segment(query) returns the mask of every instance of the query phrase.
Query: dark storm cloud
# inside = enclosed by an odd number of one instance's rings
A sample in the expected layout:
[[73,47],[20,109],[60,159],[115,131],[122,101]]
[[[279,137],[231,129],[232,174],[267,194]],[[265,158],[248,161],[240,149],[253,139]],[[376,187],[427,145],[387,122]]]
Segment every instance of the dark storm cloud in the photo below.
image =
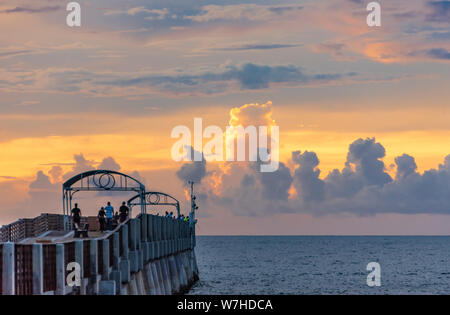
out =
[[385,156],[385,149],[380,143],[376,143],[374,138],[362,139],[360,138],[350,145],[347,157],[347,162],[355,165],[357,175],[366,183],[370,185],[382,185],[393,180],[391,178],[385,171],[384,163],[380,160]]
[[132,78],[98,82],[99,84],[121,86],[134,86],[147,85],[160,87],[164,90],[171,90],[175,92],[180,88],[184,88],[189,87],[193,89],[199,86],[215,83],[224,83],[232,81],[237,81],[242,89],[246,89],[253,90],[269,88],[271,84],[282,83],[299,85],[312,83],[327,82],[341,79],[350,75],[332,74],[318,74],[314,75],[305,73],[301,68],[292,65],[282,66],[276,66],[260,65],[251,63],[247,63],[239,67],[237,66],[227,66],[225,70],[221,72],[208,72],[196,75],[145,75]]
[[120,171],[121,168],[119,164],[115,161],[113,157],[106,157],[108,158],[104,158],[100,164],[99,163],[98,169],[103,170],[107,170]]
[[397,166],[396,180],[397,179],[403,179],[416,172],[417,168],[417,166],[414,157],[411,156],[406,154],[402,154],[404,155],[395,158],[395,162]]
[[427,16],[427,20],[429,21],[436,22],[444,22],[449,23],[450,21],[450,1],[433,1],[428,3],[427,5],[430,10],[430,12]]
[[303,6],[281,6],[277,7],[276,6],[268,8],[269,11],[279,14],[283,14],[283,13],[291,11],[302,10],[303,8]]
[[35,8],[18,6],[12,9],[8,9],[6,10],[0,11],[0,13],[10,14],[11,13],[43,13],[56,11],[62,9],[62,6],[58,6],[57,5],[53,6],[47,6]]
[[434,48],[436,49],[431,49],[426,52],[426,55],[434,59],[449,60],[450,60],[450,51],[446,50],[448,49],[440,48]]
[[[19,92],[40,91],[60,93],[81,93],[85,95],[105,97],[111,97],[117,95],[121,97],[126,97],[135,93],[149,94],[162,93],[174,96],[186,94],[193,95],[211,95],[242,90],[260,90],[267,89],[273,86],[290,87],[298,87],[316,85],[333,84],[350,80],[363,82],[368,79],[355,72],[339,73],[312,73],[299,66],[289,65],[263,65],[251,63],[246,63],[242,65],[222,65],[214,69],[199,73],[181,73],[173,72],[162,74],[148,72],[142,73],[93,72],[85,69],[75,68],[56,69],[52,68],[42,69],[20,73],[10,71],[8,80],[0,80],[0,90]],[[137,89],[128,89],[130,86]]]
[[319,161],[316,154],[313,152],[304,151],[303,155],[300,151],[296,151],[292,153],[292,159],[299,167],[295,170],[294,175],[294,186],[302,199],[307,202],[310,201],[318,201],[323,200],[324,196],[324,183],[319,177],[321,171],[315,168],[319,165]]
[[318,81],[329,81],[341,78],[341,76],[336,74],[331,74],[307,75],[300,68],[293,66],[272,66],[258,65],[250,63],[246,63],[241,69],[235,68],[230,70],[228,73],[231,77],[239,81],[243,89],[259,89],[268,88],[271,83],[306,83]]
[[[373,138],[355,140],[349,147],[346,166],[342,171],[336,170],[332,171],[323,181],[326,197],[312,205],[313,211],[320,214],[342,212],[349,212],[362,215],[372,215],[378,213],[450,213],[450,157],[446,158],[444,164],[440,166],[438,170],[429,170],[421,174],[416,172],[417,166],[412,156],[404,154],[396,158],[397,173],[394,181],[385,171],[385,166],[382,159],[385,155],[385,148]],[[304,200],[298,200],[298,206],[302,209]]]
[[287,48],[291,48],[300,46],[301,45],[293,44],[247,44],[247,45],[218,48],[212,50],[225,51],[238,51],[257,50],[269,50]]
[[429,37],[430,39],[440,41],[446,41],[450,40],[450,32],[434,32],[429,35]]
[[287,200],[289,195],[289,189],[293,181],[289,168],[286,167],[284,163],[280,162],[277,170],[273,172],[260,172],[260,167],[258,162],[254,164],[255,177],[258,179],[262,186],[262,194],[263,198],[267,199],[276,200]]
[[[180,169],[176,173],[177,177],[182,181],[184,185],[187,185],[190,180],[197,184],[200,184],[203,178],[207,175],[206,168],[206,161],[204,160],[202,155],[202,161],[196,161],[188,162],[182,165]],[[195,150],[190,146],[191,157],[193,157]]]
[[22,55],[31,54],[35,52],[34,50],[17,50],[13,51],[8,51],[0,52],[0,58],[7,57],[19,56]]

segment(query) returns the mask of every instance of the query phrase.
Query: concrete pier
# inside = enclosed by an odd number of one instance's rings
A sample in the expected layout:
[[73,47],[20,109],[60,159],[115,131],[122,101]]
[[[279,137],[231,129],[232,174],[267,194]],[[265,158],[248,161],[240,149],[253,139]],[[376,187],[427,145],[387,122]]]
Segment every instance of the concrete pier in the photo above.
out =
[[[49,294],[64,295],[68,294],[93,295],[115,295],[119,294],[142,295],[181,294],[187,291],[198,278],[192,234],[192,229],[187,222],[146,214],[142,214],[135,218],[127,220],[113,231],[107,232],[103,237],[84,240],[75,240],[44,245],[39,243],[20,244],[20,250],[15,249],[16,243],[9,242],[0,243],[2,271],[1,278],[1,294]],[[67,282],[68,273],[77,273],[80,280],[76,285]],[[27,291],[29,287],[26,280],[31,278],[31,291]],[[77,268],[67,268],[70,263],[72,267],[75,261]]]

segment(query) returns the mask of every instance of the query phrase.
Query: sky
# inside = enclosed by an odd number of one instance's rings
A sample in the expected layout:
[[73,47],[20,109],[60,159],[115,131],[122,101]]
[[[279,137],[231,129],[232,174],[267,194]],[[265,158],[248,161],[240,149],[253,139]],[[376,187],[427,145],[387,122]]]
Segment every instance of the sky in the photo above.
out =
[[[186,181],[195,179],[198,196],[198,233],[208,235],[361,235],[450,234],[450,1],[420,0],[381,1],[381,27],[369,27],[366,22],[366,0],[228,1],[199,0],[173,1],[112,0],[78,1],[81,8],[81,27],[66,26],[66,0],[0,0],[0,175],[0,224],[6,224],[23,217],[34,217],[43,212],[62,213],[61,183],[75,174],[92,169],[110,169],[130,174],[144,182],[148,190],[164,191],[178,198],[187,213]],[[172,128],[182,125],[192,128],[195,117],[202,118],[204,126],[216,125],[224,130],[229,125],[279,125],[279,169],[272,173],[260,173],[257,162],[176,162],[171,158]],[[83,213],[93,215],[110,199],[117,205],[127,196],[77,195]]]

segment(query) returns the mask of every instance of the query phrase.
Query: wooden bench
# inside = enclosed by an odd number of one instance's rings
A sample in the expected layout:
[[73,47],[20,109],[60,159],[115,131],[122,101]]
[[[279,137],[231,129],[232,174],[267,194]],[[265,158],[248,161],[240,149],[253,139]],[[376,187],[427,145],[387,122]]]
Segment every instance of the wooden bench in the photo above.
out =
[[83,228],[79,228],[77,224],[75,224],[75,228],[74,235],[75,238],[86,238],[90,237],[88,235],[89,224],[85,224]]

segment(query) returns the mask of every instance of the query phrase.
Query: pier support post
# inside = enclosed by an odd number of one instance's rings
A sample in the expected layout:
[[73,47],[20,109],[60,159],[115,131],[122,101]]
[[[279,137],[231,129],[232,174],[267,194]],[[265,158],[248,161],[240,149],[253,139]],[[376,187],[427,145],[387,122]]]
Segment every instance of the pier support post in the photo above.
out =
[[183,264],[182,257],[182,253],[176,253],[178,254],[174,255],[175,260],[179,278],[180,286],[181,286],[180,290],[184,290],[188,286],[188,282],[187,277]]
[[15,250],[14,243],[10,242],[3,243],[2,272],[2,295],[15,295],[15,254],[14,256]]
[[158,215],[157,219],[158,218],[156,227],[157,229],[157,233],[158,241],[161,241],[162,239],[162,223],[164,219],[163,217],[159,217]]
[[156,289],[155,280],[154,282],[153,273],[151,267],[151,263],[147,264],[144,268],[145,270],[144,274],[146,278],[147,279],[145,279],[147,283],[148,291],[147,293],[151,295],[155,295],[157,294]]
[[[145,249],[141,247],[141,248],[142,249],[138,250],[138,270],[142,271],[144,267],[144,255],[146,250]],[[141,243],[141,245],[142,247],[143,243]]]
[[128,259],[129,253],[128,234],[128,225],[124,225],[122,228],[121,232],[122,234],[122,247],[123,251],[122,252],[122,256],[126,259]]
[[110,258],[109,245],[109,241],[108,239],[104,239],[103,241],[102,239],[102,254],[101,252],[102,258],[102,280],[105,281],[109,280],[109,266]]
[[142,216],[141,218],[137,218],[135,219],[136,221],[135,225],[136,231],[136,249],[140,249],[139,246],[141,242],[141,238],[142,220]]
[[95,238],[94,240],[90,240],[90,276],[88,282],[88,290],[87,294],[94,295],[98,294],[98,242]]
[[80,268],[80,278],[83,279],[84,277],[84,273],[83,254],[83,241],[81,240],[76,240],[75,243],[75,262],[79,264]]
[[147,217],[149,216],[147,214],[143,214],[141,218],[141,233],[142,231],[141,238],[141,242],[146,242],[148,239],[148,234],[147,229],[148,231],[148,224],[147,226],[148,221]]
[[121,285],[122,283],[121,276],[121,272],[119,271],[112,271],[110,275],[110,279],[115,282],[115,294],[120,294]]
[[165,290],[164,294],[169,295],[172,293],[172,290],[169,278],[171,276],[169,276],[165,258],[163,258],[157,261],[157,262],[159,265],[161,272],[161,276],[162,282],[164,286],[164,290]]
[[98,241],[95,239],[91,240],[90,241],[90,273],[93,275],[97,275],[98,273]]
[[116,293],[116,282],[112,280],[108,281],[100,281],[99,284],[99,295],[115,295]]
[[130,249],[131,251],[135,251],[137,248],[137,219],[132,219],[131,218],[129,227],[130,229],[130,245],[131,243]]
[[43,293],[43,249],[42,244],[32,244],[32,271],[33,295],[42,295]]
[[[128,232],[128,225],[124,224],[121,231],[122,235],[122,257],[119,264],[119,268],[121,281],[123,283],[129,282],[130,280],[130,268],[129,253]],[[129,222],[131,227],[131,219]],[[120,284],[119,289],[121,286]]]
[[83,246],[83,240],[76,240],[75,243],[75,262],[79,264],[80,270],[80,277],[81,283],[79,289],[79,294],[84,295],[86,294],[84,276],[84,267]]
[[130,281],[130,265],[129,260],[121,260],[120,263],[120,271],[121,281],[122,283],[126,283]]
[[65,276],[65,262],[64,245],[63,243],[61,244],[56,244],[56,289],[55,294],[58,295],[65,295],[65,285],[66,281]]
[[165,257],[161,260],[163,264],[163,269],[165,272],[166,276],[165,278],[167,286],[169,289],[168,293],[166,294],[172,294],[175,290],[173,286],[172,285],[170,270],[169,266],[169,262],[167,257]]
[[162,217],[161,216],[160,221],[159,227],[160,231],[159,230],[161,241],[166,239],[165,222],[166,224],[167,219],[166,217]]
[[153,253],[154,259],[159,259],[160,256],[159,241],[155,241],[154,243],[153,241]]
[[150,261],[148,260],[153,260],[154,258],[154,242],[148,242],[146,243],[147,249],[147,260]]
[[148,262],[150,260],[149,253],[149,249],[148,242],[141,242],[141,247],[140,245],[141,250],[143,253],[143,262],[144,264]]
[[129,252],[129,260],[130,272],[134,273],[138,271],[139,267],[139,251],[137,250],[133,250]]
[[172,288],[172,293],[179,293],[180,289],[180,285],[178,271],[176,265],[175,258],[174,260],[174,255],[171,255],[167,258],[169,270],[169,274]]
[[152,273],[155,284],[156,294],[158,295],[162,295],[164,290],[161,283],[156,266],[156,264],[155,262],[151,262],[150,264],[150,268]]
[[153,219],[153,215],[147,215],[147,240],[150,241],[154,241],[154,234]]
[[113,240],[114,244],[113,249],[113,253],[114,257],[113,262],[113,269],[117,271],[119,270],[120,254],[120,232],[115,232],[113,236]]

